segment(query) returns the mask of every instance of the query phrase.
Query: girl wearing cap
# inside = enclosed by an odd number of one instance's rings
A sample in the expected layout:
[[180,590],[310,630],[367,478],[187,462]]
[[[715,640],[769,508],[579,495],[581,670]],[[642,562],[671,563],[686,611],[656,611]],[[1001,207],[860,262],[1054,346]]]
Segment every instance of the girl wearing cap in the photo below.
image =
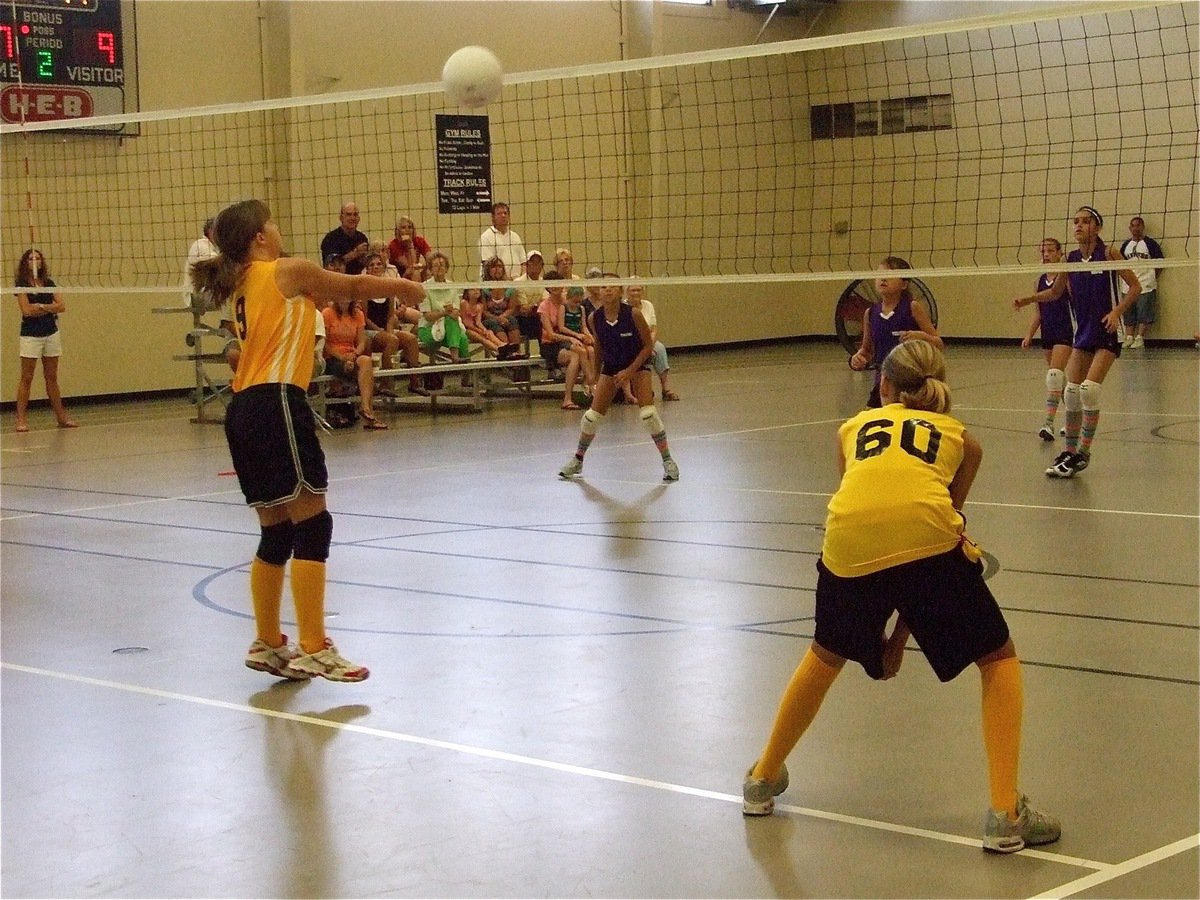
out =
[[[1139,281],[1130,269],[1059,273],[1051,286],[1031,296],[1013,300],[1016,309],[1034,302],[1047,303],[1058,299],[1067,291],[1076,322],[1075,339],[1065,368],[1066,382],[1063,392],[1066,432],[1064,449],[1045,471],[1049,477],[1070,478],[1090,465],[1091,448],[1098,425],[1102,382],[1121,351],[1122,315],[1136,300],[1141,290]],[[1074,235],[1079,247],[1068,254],[1066,262],[1124,260],[1118,248],[1104,245],[1099,236],[1104,219],[1094,207],[1081,206],[1073,218]],[[1120,298],[1118,276],[1127,288],[1124,298]]]

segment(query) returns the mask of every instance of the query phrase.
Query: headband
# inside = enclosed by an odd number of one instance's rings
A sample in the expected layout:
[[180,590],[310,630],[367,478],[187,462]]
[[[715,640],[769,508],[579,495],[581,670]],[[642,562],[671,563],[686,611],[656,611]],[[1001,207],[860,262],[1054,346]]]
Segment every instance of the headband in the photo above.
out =
[[1094,208],[1090,206],[1081,206],[1079,210],[1088,212],[1093,218],[1099,227],[1103,227],[1103,219],[1099,212]]

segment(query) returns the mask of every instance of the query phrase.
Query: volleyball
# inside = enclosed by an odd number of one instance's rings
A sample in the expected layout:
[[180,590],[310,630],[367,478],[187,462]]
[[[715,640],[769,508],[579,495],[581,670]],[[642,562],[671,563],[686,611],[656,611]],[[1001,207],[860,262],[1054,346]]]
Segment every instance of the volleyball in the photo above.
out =
[[468,46],[458,50],[447,59],[442,72],[444,93],[452,103],[469,108],[483,107],[498,98],[502,89],[503,70],[499,60],[489,49],[479,46]]

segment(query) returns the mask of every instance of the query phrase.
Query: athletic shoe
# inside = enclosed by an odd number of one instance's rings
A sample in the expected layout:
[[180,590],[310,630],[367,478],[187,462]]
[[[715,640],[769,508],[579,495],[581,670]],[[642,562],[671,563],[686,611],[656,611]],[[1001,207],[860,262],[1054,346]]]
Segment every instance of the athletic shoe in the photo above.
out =
[[1059,432],[1059,436],[1061,436],[1065,437],[1067,432],[1066,433],[1066,429],[1065,425],[1060,427]]
[[582,474],[583,462],[577,457],[572,457],[559,471],[559,478],[568,479]]
[[1051,442],[1055,440],[1054,434],[1052,428],[1049,426],[1044,426],[1038,430],[1038,435],[1044,442]]
[[1129,345],[1129,349],[1144,349],[1145,345],[1143,336],[1138,336],[1133,338],[1132,342]]
[[663,482],[678,482],[680,475],[678,465],[671,457],[667,457],[663,462],[664,468]]
[[278,647],[272,647],[260,639],[256,639],[251,645],[245,660],[245,665],[249,668],[291,680],[308,680],[311,675],[291,668],[290,663],[302,654],[295,645],[289,643],[287,637],[282,635],[283,643]]
[[1009,819],[1007,813],[989,809],[986,814],[983,841],[983,849],[998,853],[1012,853],[1020,850],[1027,845],[1034,846],[1052,843],[1061,837],[1061,824],[1058,819],[1031,807],[1026,796],[1021,793],[1018,797],[1017,810],[1018,816],[1015,821]]
[[1070,462],[1073,472],[1077,474],[1087,468],[1090,462],[1090,454],[1080,453],[1075,453]]
[[355,665],[340,655],[332,640],[327,637],[321,650],[311,654],[306,654],[301,651],[289,664],[289,669],[310,676],[319,676],[335,682],[360,682],[369,677],[369,669]]
[[1123,340],[1121,344],[1122,348],[1127,349],[1131,348],[1135,339],[1135,335],[1127,334]]
[[1072,467],[1071,462],[1075,454],[1070,451],[1063,450],[1055,459],[1051,466],[1045,469],[1045,475],[1058,478],[1072,478],[1076,470]]
[[789,784],[789,775],[785,764],[776,779],[772,781],[752,778],[754,766],[747,771],[743,784],[743,816],[766,816],[773,812],[775,802],[774,798],[784,792]]

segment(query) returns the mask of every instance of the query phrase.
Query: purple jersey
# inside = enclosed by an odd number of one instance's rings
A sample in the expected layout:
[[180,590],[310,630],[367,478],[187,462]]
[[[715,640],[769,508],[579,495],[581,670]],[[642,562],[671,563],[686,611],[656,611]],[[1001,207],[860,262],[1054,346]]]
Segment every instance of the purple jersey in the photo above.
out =
[[[1043,346],[1048,348],[1056,344],[1068,345],[1072,343],[1074,329],[1069,298],[1065,291],[1064,295],[1057,300],[1039,304],[1039,310],[1041,318],[1041,331]],[[1053,285],[1056,276],[1044,274],[1038,279],[1037,292],[1044,291]]]
[[[1094,352],[1099,349],[1107,349],[1119,355],[1120,339],[1116,332],[1108,332],[1103,323],[1103,318],[1112,311],[1117,302],[1116,282],[1117,272],[1100,270],[1092,272],[1069,272],[1070,304],[1076,320],[1075,348],[1089,352]],[[1102,242],[1098,243],[1089,261],[1102,262],[1107,260],[1107,248]],[[1067,262],[1074,263],[1083,261],[1082,250],[1076,249],[1068,253]]]
[[897,305],[885,319],[881,302],[873,304],[869,311],[869,325],[874,354],[873,362],[876,367],[875,383],[877,387],[881,377],[880,366],[886,357],[900,342],[900,338],[892,332],[921,330],[912,312],[912,298],[906,295],[902,295]]
[[628,305],[621,302],[616,323],[608,322],[603,306],[599,307],[593,315],[593,332],[600,348],[603,374],[614,375],[629,366],[641,351],[643,347],[642,340],[633,317],[633,309]]

